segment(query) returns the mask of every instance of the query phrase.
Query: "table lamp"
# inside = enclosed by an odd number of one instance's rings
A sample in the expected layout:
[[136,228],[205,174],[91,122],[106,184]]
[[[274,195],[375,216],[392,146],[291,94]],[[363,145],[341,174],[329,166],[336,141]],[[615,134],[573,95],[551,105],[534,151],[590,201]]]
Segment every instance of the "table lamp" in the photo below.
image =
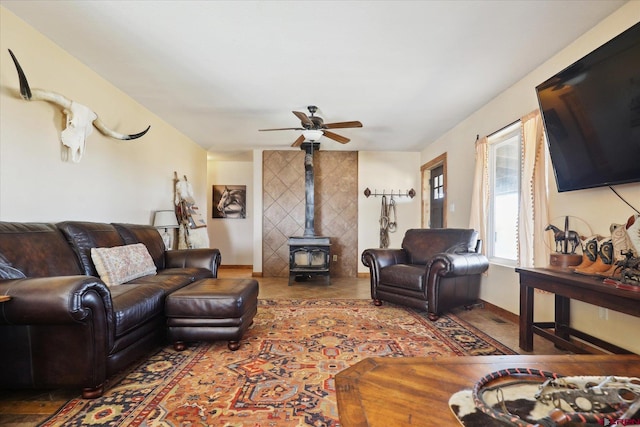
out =
[[172,210],[155,211],[153,227],[160,229],[165,229],[161,234],[166,250],[171,250],[173,247],[173,232],[169,234],[168,229],[175,229],[179,227],[177,220],[176,213]]

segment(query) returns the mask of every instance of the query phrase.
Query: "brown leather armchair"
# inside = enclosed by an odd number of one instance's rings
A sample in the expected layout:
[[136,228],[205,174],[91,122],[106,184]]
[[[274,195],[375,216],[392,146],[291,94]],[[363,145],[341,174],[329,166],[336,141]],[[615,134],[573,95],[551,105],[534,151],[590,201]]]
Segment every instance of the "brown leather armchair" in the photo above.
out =
[[488,259],[480,253],[481,243],[475,230],[465,229],[410,229],[405,234],[401,249],[367,249],[362,253],[361,260],[370,270],[371,296],[377,306],[386,301],[427,311],[429,319],[435,320],[444,312],[454,307],[463,306],[469,307],[478,301],[481,274],[489,268]]

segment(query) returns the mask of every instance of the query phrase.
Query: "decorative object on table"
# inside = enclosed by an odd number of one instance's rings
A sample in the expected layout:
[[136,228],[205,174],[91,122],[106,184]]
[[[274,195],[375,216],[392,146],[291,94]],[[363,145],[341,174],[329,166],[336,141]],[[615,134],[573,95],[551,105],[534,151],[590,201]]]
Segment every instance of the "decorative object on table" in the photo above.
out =
[[80,161],[84,152],[86,139],[92,132],[92,124],[105,136],[121,140],[130,140],[139,138],[145,135],[151,127],[149,125],[144,131],[134,134],[123,134],[112,130],[106,126],[90,108],[67,98],[57,93],[35,88],[31,89],[24,73],[18,61],[10,49],[8,49],[17,70],[20,84],[20,92],[23,99],[28,100],[40,100],[50,102],[61,107],[66,117],[66,127],[61,134],[61,142],[67,148],[64,152],[64,160],[70,160],[76,163]]
[[621,278],[623,283],[630,284],[637,286],[640,286],[640,258],[631,258],[628,262],[621,270]]
[[[165,230],[161,234],[166,249],[169,250],[173,249],[173,230],[179,228],[179,225],[177,219],[176,214],[174,210],[163,210],[159,211],[156,211],[154,217],[154,222],[153,224],[155,228],[161,229]],[[171,229],[171,232],[168,230]]]
[[623,253],[625,258],[616,262],[616,270],[620,273],[612,275],[617,279],[611,278],[606,278],[603,283],[612,285],[620,289],[635,291],[640,291],[640,257],[634,257],[634,251],[630,250]]
[[358,128],[362,127],[362,123],[358,121],[354,121],[330,123],[324,123],[323,119],[315,114],[318,110],[318,106],[310,105],[307,108],[311,116],[308,116],[304,113],[296,111],[291,111],[301,122],[301,127],[289,128],[261,129],[259,131],[298,130],[303,132],[294,142],[291,147],[299,147],[305,141],[318,142],[323,135],[328,138],[343,144],[349,143],[350,139],[329,131],[328,129]]
[[595,262],[586,268],[578,268],[574,269],[575,273],[590,275],[595,275],[599,273],[602,273],[611,269],[613,262],[613,245],[611,237],[606,237],[598,242],[598,250]]
[[576,269],[582,269],[590,266],[596,261],[598,253],[599,241],[603,239],[603,237],[599,235],[592,235],[594,236],[584,237],[581,238],[582,258],[581,263],[575,266],[572,270],[573,272]]
[[[568,229],[568,222],[569,218],[568,215],[565,219],[565,223],[564,230],[562,230],[550,223],[545,229],[545,231],[552,231],[553,233],[555,244],[555,251],[564,254],[574,254],[580,242],[580,238],[577,232]],[[569,251],[569,244],[571,244],[571,248]]]
[[242,219],[246,218],[246,185],[212,185],[212,200],[215,207],[212,211],[212,218],[237,218]]
[[[630,268],[631,259],[639,256],[633,241],[633,225],[635,222],[635,216],[631,216],[625,223],[612,223],[609,228],[610,236],[605,238],[598,236],[594,236],[582,240],[583,256],[583,262],[573,270],[577,273],[588,275],[594,275],[612,279],[621,279],[623,271]],[[626,272],[627,280],[635,281],[635,274],[632,269]],[[593,259],[593,252],[597,244],[597,255]],[[585,259],[585,254],[589,259]]]
[[174,199],[176,214],[179,224],[179,230],[178,249],[209,248],[209,241],[207,229],[207,225],[205,217],[199,213],[199,209],[196,205],[192,186],[185,175],[183,175],[183,181],[179,179],[177,174],[174,170],[174,187],[175,195]]
[[628,258],[624,254],[630,252],[632,258],[634,255],[633,246],[626,230],[626,224],[618,224],[614,223],[610,225],[612,252],[612,262],[609,269],[597,273],[598,276],[613,278],[620,277],[621,269],[618,264],[618,262],[628,262]]
[[638,214],[630,217],[627,222],[627,233],[637,256],[640,256],[640,214]]
[[617,376],[563,376],[558,374],[529,368],[512,368],[490,373],[478,381],[472,390],[464,390],[454,394],[449,401],[449,406],[462,425],[466,427],[477,427],[493,425],[500,425],[524,427],[563,425],[569,423],[573,425],[612,425],[618,420],[634,420],[640,412],[640,378]]
[[551,223],[545,228],[545,231],[552,231],[555,244],[555,250],[557,252],[550,255],[550,266],[565,269],[580,264],[583,258],[582,256],[575,253],[580,244],[580,234],[574,230],[569,230],[569,216],[565,216],[564,221],[564,229],[561,229]]

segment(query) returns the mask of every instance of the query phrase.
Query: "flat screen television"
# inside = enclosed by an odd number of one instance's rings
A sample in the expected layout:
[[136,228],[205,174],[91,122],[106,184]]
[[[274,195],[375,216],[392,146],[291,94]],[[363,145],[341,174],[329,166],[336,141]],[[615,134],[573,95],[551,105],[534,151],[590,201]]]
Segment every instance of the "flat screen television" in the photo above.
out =
[[640,22],[536,87],[537,95],[547,137],[551,160],[559,192],[634,182],[640,182]]

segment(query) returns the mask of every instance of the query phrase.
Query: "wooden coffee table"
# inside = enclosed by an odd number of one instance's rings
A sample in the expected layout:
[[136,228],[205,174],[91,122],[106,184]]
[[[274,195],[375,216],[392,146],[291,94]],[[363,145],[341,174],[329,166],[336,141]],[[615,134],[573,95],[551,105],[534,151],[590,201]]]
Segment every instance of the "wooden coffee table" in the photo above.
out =
[[459,425],[447,404],[452,394],[464,389],[471,389],[476,381],[488,373],[507,368],[525,367],[551,371],[563,375],[616,375],[640,377],[640,355],[555,355],[551,356],[529,355],[504,356],[477,356],[436,359],[432,358],[368,358],[341,372],[336,375],[337,400],[340,422],[343,427],[434,426],[443,425],[452,426]]

